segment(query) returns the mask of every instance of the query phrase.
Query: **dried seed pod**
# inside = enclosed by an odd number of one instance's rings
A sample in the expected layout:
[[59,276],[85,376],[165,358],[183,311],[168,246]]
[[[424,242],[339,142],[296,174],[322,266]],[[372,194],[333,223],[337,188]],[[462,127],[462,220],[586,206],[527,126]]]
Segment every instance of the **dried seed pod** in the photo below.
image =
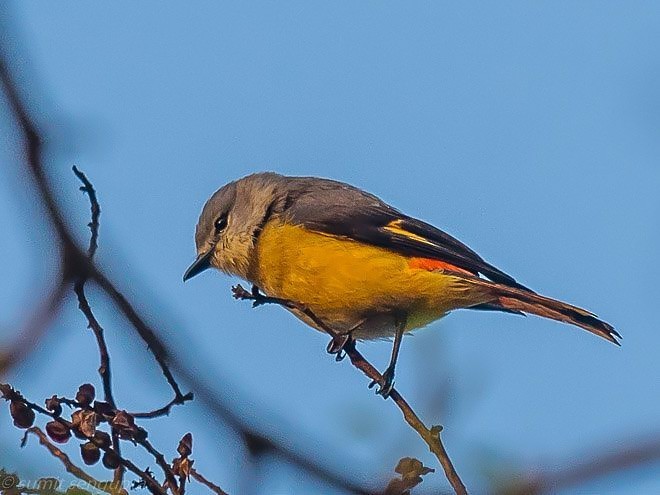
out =
[[181,457],[186,457],[192,454],[192,433],[186,433],[181,439],[177,448],[177,451]]
[[120,461],[118,456],[113,451],[109,450],[105,451],[102,460],[103,465],[108,469],[117,469],[120,465]]
[[10,403],[10,412],[13,422],[16,427],[25,429],[30,427],[34,424],[35,415],[34,411],[22,402],[13,400]]
[[62,412],[62,407],[60,401],[54,394],[51,398],[45,400],[45,404],[46,408],[50,411],[56,416],[60,416]]
[[118,411],[112,421],[112,426],[122,429],[130,429],[134,428],[135,424],[134,419],[130,414],[125,411]]
[[75,399],[82,407],[86,407],[90,406],[93,401],[95,397],[95,387],[91,384],[87,383],[80,386],[76,395]]
[[95,412],[90,410],[77,410],[72,415],[72,424],[74,428],[74,433],[77,438],[84,439],[91,438],[95,434],[97,423],[97,416]]
[[54,420],[46,424],[45,430],[47,434],[54,442],[61,443],[66,443],[71,437],[71,430],[64,424],[58,421]]
[[86,410],[82,411],[81,418],[81,422],[79,428],[82,433],[88,438],[93,437],[95,433],[97,424],[96,413],[92,411]]
[[91,465],[96,464],[99,460],[101,456],[101,452],[99,448],[95,444],[91,442],[86,442],[80,446],[81,450],[81,455],[83,462],[87,465]]
[[103,449],[110,447],[111,443],[111,438],[109,434],[105,432],[101,431],[96,431],[93,437],[96,445]]
[[111,422],[113,430],[117,432],[121,438],[126,438],[124,439],[132,438],[137,433],[137,429],[135,424],[134,419],[130,414],[125,411],[117,411],[114,417]]

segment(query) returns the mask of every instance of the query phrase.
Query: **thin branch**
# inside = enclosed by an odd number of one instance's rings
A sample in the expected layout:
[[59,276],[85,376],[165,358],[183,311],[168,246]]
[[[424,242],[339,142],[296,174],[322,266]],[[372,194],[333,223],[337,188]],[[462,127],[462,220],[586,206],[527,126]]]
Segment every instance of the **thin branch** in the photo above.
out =
[[94,268],[90,275],[99,285],[113,301],[118,308],[124,315],[135,329],[142,340],[147,344],[148,348],[159,365],[164,376],[178,399],[182,399],[184,395],[181,390],[168,365],[170,354],[166,346],[158,337],[154,329],[138,314],[133,305],[100,270]]
[[165,476],[166,482],[174,495],[180,495],[179,487],[171,467],[167,462],[163,454],[153,447],[153,445],[146,439],[143,439],[136,442],[143,446],[154,458],[156,462],[161,468]]
[[[88,322],[88,328],[91,329],[95,336],[100,354],[100,366],[98,370],[102,380],[105,400],[115,409],[116,406],[112,391],[110,359],[103,329],[93,313],[85,294],[84,287],[88,277],[86,272],[82,272],[79,276],[74,285],[74,291],[77,296],[79,308],[86,318]],[[73,171],[83,184],[79,189],[88,195],[90,201],[91,219],[89,225],[91,233],[87,255],[90,263],[98,247],[98,241],[100,206],[98,202],[95,190],[93,186],[84,173],[74,166]]]
[[[389,396],[400,409],[406,421],[419,435],[439,461],[449,482],[457,495],[467,495],[467,490],[454,467],[440,438],[441,426],[433,426],[429,429],[421,420],[407,402],[394,387]],[[306,306],[293,301],[261,295],[255,287],[251,293],[238,284],[232,290],[234,297],[241,300],[252,300],[255,307],[264,304],[276,304],[289,309],[294,309],[303,313],[336,341],[343,340],[341,335],[335,331],[319,318]],[[354,340],[349,338],[342,348],[354,366],[375,382],[381,382],[383,378],[382,374],[364,358],[362,354],[356,348]]]
[[45,433],[39,427],[31,427],[25,431],[22,446],[26,443],[27,437],[30,433],[36,436],[39,440],[40,444],[44,446],[52,455],[61,461],[65,468],[65,470],[77,478],[85,482],[99,490],[112,495],[127,495],[127,491],[120,486],[113,483],[115,482],[103,482],[96,479],[87,473],[71,461],[67,454],[62,451],[49,441]]
[[38,306],[34,312],[29,316],[23,327],[19,332],[19,337],[9,350],[5,351],[0,354],[0,376],[3,376],[12,368],[26,357],[40,341],[47,330],[54,317],[58,314],[63,302],[68,288],[68,284],[60,279],[52,290]]
[[[116,431],[111,431],[111,436],[112,444],[113,448],[119,457],[121,457],[121,447],[119,435]],[[117,467],[114,471],[113,482],[120,484],[123,484],[124,478],[124,472],[125,470],[123,465]]]
[[169,414],[173,406],[177,405],[181,405],[188,401],[193,400],[193,393],[189,392],[180,398],[176,397],[172,399],[169,403],[162,407],[153,411],[145,412],[131,413],[129,414],[135,418],[147,418],[147,419],[170,415]]
[[113,394],[111,382],[111,377],[110,358],[104,336],[104,331],[92,311],[84,291],[84,281],[80,280],[74,284],[74,290],[77,296],[78,302],[78,307],[85,316],[88,322],[88,328],[91,329],[95,336],[100,356],[100,364],[98,371],[102,381],[104,393],[104,400],[110,404],[114,410],[116,406]]
[[217,495],[229,495],[218,486],[207,479],[202,475],[194,468],[190,468],[190,476],[194,479],[200,483],[204,485],[212,491]]
[[[84,288],[87,280],[87,272],[83,271],[74,284],[74,291],[77,297],[79,308],[85,316],[88,322],[88,328],[92,330],[96,339],[100,357],[100,364],[98,371],[102,381],[104,392],[104,399],[112,408],[116,409],[112,388],[112,377],[109,354],[102,327],[93,313],[86,296]],[[90,231],[90,238],[87,256],[91,263],[98,247],[98,235],[100,226],[99,219],[101,210],[94,187],[83,172],[74,165],[73,172],[83,184],[80,188],[83,193],[87,193],[90,203],[91,218],[88,224]],[[112,431],[112,445],[116,452],[121,456],[121,446],[118,434]],[[122,465],[115,469],[114,481],[121,485],[123,481],[124,469]]]
[[87,252],[89,260],[93,259],[98,247],[99,218],[101,210],[96,194],[96,192],[93,186],[84,173],[79,170],[75,165],[72,169],[74,173],[83,184],[80,188],[80,190],[87,194],[90,200],[91,216],[91,220],[88,226],[91,232],[88,250]]
[[635,441],[628,440],[628,444],[623,446],[618,442],[614,448],[604,452],[580,461],[568,460],[562,463],[564,467],[556,470],[536,473],[531,475],[531,479],[522,485],[514,486],[515,493],[523,493],[531,495],[543,495],[581,485],[607,475],[656,461],[660,456],[660,435],[654,435],[648,438],[641,437]]
[[45,174],[42,159],[42,140],[36,127],[30,117],[11,76],[4,57],[0,57],[0,80],[11,109],[25,137],[24,141],[26,161],[27,166],[33,177],[39,193],[39,198],[43,203],[50,219],[58,234],[58,239],[63,243],[62,247],[64,251],[78,249],[60,211]]
[[[435,425],[429,429],[421,420],[407,402],[394,387],[388,397],[394,401],[401,411],[407,423],[415,430],[428,446],[430,451],[435,455],[442,467],[446,477],[457,495],[467,495],[467,490],[459,476],[441,440],[440,435],[443,426]],[[383,378],[380,372],[367,361],[355,347],[355,341],[351,340],[344,348],[352,364],[371,379],[380,382]]]
[[[88,327],[94,334],[99,352],[100,360],[98,371],[101,378],[104,392],[104,399],[113,409],[117,408],[112,389],[112,375],[110,361],[110,357],[104,335],[104,330],[93,313],[86,296],[84,288],[86,278],[81,277],[74,285],[74,291],[76,294],[78,302],[78,307],[85,316],[88,322]],[[121,447],[119,435],[114,431],[112,431],[112,445],[117,454],[121,456]],[[123,483],[124,473],[124,466],[120,466],[115,469],[114,476],[114,481],[120,484]],[[91,243],[90,245],[90,254],[91,252]]]
[[122,457],[117,454],[120,463],[127,469],[135,474],[144,481],[146,485],[150,492],[154,495],[167,495],[167,493],[150,474],[146,471],[142,470],[129,460]]

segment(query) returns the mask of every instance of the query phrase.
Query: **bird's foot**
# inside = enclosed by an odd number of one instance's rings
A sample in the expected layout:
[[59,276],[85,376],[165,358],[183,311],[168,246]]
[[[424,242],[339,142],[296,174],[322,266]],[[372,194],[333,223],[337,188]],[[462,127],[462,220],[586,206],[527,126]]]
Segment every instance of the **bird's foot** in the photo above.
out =
[[344,333],[336,336],[332,338],[327,347],[327,352],[330,354],[335,354],[336,361],[340,361],[344,359],[346,355],[345,351],[346,347],[352,340],[351,333]]
[[385,400],[389,397],[393,389],[394,381],[395,370],[393,366],[388,366],[388,368],[383,372],[381,380],[374,380],[369,384],[369,388],[373,388],[375,385],[379,385],[376,391],[376,394],[381,395]]

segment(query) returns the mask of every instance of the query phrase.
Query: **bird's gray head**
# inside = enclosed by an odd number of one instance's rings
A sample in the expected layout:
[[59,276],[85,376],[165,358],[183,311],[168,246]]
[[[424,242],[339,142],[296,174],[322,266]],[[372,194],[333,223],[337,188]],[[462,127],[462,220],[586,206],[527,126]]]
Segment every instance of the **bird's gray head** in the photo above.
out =
[[197,258],[184,275],[184,281],[211,267],[215,267],[228,273],[248,279],[256,238],[273,211],[273,207],[285,196],[286,178],[275,173],[260,173],[248,176],[224,186],[214,193],[204,206],[197,224],[195,235]]

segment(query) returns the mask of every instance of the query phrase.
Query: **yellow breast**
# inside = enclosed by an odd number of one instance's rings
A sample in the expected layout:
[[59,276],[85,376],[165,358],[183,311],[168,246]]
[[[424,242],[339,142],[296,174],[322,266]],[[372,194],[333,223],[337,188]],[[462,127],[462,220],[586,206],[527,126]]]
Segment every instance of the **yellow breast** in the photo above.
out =
[[296,301],[306,305],[319,317],[330,322],[336,322],[345,327],[371,316],[394,312],[404,313],[407,318],[407,329],[418,328],[444,315],[450,310],[471,305],[474,298],[461,279],[438,271],[431,271],[411,266],[409,258],[385,249],[368,245],[349,239],[310,231],[301,226],[290,225],[271,220],[260,234],[249,277],[268,295]]

